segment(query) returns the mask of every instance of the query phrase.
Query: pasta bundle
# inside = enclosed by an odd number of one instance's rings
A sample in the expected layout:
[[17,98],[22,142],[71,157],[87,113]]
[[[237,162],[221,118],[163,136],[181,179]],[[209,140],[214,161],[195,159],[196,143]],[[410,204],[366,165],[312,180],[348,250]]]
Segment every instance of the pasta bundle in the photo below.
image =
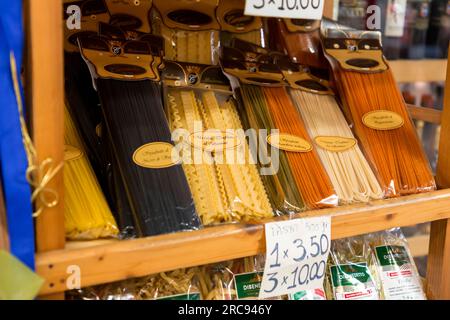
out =
[[[410,118],[403,99],[390,70],[377,73],[364,73],[344,70],[337,66],[333,66],[334,73],[340,94],[353,119],[356,133],[363,146],[368,157],[374,164],[381,179],[380,184],[387,188],[386,193],[391,197],[434,190],[436,186],[428,163],[416,134],[414,126]],[[379,130],[371,128],[364,124],[363,119],[368,113],[381,110],[396,113],[404,120],[401,127],[390,130]]]
[[[283,214],[289,214],[304,211],[304,203],[301,195],[298,189],[285,152],[278,152],[279,161],[278,170],[270,175],[263,175],[262,178],[265,185],[274,209]],[[251,85],[243,85],[240,90],[243,101],[243,109],[242,116],[246,123],[246,129],[266,129],[269,131],[275,128],[269,112],[266,100],[260,87]],[[259,163],[262,168],[275,169],[268,149],[261,145],[259,147]],[[255,140],[259,137],[252,137]]]
[[[307,152],[293,152],[287,151],[286,154],[288,160],[298,188],[308,208],[314,209],[333,206],[337,205],[338,199],[334,192],[333,187],[327,174],[315,150],[313,149]],[[281,133],[285,133],[299,137],[312,145],[304,124],[291,99],[284,87],[263,87],[262,89],[274,126],[279,129]]]
[[[243,163],[237,163],[228,157],[227,152],[223,152],[223,161],[219,163],[211,163],[206,152],[200,151],[202,163],[182,163],[192,191],[197,210],[202,220],[205,225],[224,222],[247,221],[272,217],[272,210],[256,167],[253,163],[246,143],[241,143],[236,147],[237,155],[243,157]],[[199,92],[197,96],[193,90],[169,89],[167,94],[169,119],[172,130],[181,129],[188,130],[191,135],[195,133],[195,122],[201,123],[204,130],[213,129],[225,132],[231,129],[236,130],[242,127],[234,105],[231,100],[219,102],[214,92],[210,91]],[[190,147],[194,155],[196,146]]]
[[118,229],[115,221],[91,166],[85,154],[81,139],[66,107],[65,110],[65,132],[64,134],[66,147],[64,173],[65,201],[65,224],[66,234],[69,239],[80,240],[93,239],[114,236],[118,234]]
[[121,179],[131,206],[138,235],[143,236],[156,235],[186,230],[197,230],[201,225],[197,215],[187,180],[180,164],[171,158],[171,136],[161,99],[161,93],[159,84],[153,81],[129,81],[98,79],[97,85],[104,117],[115,158],[121,174]]
[[340,202],[347,204],[358,201],[362,202],[366,202],[372,199],[379,199],[383,197],[383,190],[380,186],[372,170],[356,142],[344,116],[339,108],[334,96],[330,95],[315,94],[301,90],[291,89],[290,92],[293,99],[304,120],[312,139],[316,139],[322,137],[334,137],[340,139],[346,139],[351,142],[353,140],[355,144],[349,148],[341,151],[336,152],[319,146],[316,149],[329,176],[338,196]]

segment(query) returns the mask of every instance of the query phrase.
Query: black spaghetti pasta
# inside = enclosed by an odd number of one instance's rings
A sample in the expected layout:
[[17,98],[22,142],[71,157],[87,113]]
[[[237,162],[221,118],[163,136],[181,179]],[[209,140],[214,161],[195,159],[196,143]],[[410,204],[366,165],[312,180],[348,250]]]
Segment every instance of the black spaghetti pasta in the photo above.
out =
[[191,193],[181,165],[177,164],[160,168],[149,168],[137,163],[134,159],[137,150],[152,143],[160,143],[171,144],[171,135],[165,115],[161,99],[161,92],[158,84],[151,81],[127,81],[98,79],[97,86],[104,116],[113,147],[114,152],[133,213],[138,235],[146,236],[162,234],[185,230],[191,230],[200,228],[200,221],[197,215]]
[[79,131],[85,146],[86,152],[93,168],[102,187],[105,191],[106,182],[105,167],[105,156],[101,141],[96,132],[96,128],[101,121],[101,110],[98,105],[99,103],[98,96],[93,87],[90,72],[79,52],[74,53],[65,53],[65,91],[70,113]]

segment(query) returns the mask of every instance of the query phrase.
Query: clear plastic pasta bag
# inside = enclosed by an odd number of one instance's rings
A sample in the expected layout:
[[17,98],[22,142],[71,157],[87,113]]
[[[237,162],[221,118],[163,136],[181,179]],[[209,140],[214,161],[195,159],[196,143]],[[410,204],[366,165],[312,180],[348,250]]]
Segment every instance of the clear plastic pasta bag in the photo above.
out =
[[431,191],[436,189],[434,178],[427,158],[424,152],[415,127],[389,65],[383,55],[381,43],[381,33],[372,31],[362,31],[335,29],[334,27],[326,29],[327,25],[323,25],[324,32],[323,44],[326,56],[331,64],[336,86],[343,104],[344,110],[353,123],[353,127],[359,141],[367,159],[372,163],[374,171],[378,172],[380,184],[384,191],[386,197],[394,197]]
[[306,208],[313,209],[337,206],[338,198],[306,128],[303,120],[289,94],[284,77],[277,65],[270,62],[273,58],[265,49],[240,41],[233,41],[234,47],[223,47],[221,53],[221,66],[232,81],[233,86],[240,102],[240,108],[247,131],[252,130],[259,143],[258,154],[258,160],[272,205],[278,214],[292,214],[300,212]]
[[[264,268],[264,256],[260,256],[251,257],[200,267],[199,280],[201,291],[206,300],[259,300],[259,294]],[[276,297],[266,300],[279,300],[286,299],[286,297]]]
[[65,208],[64,213],[66,237],[72,240],[89,240],[101,238],[116,237],[118,234],[118,228],[105,197],[100,186],[90,163],[85,153],[83,142],[67,108],[65,106],[64,115],[64,121],[65,125],[64,136],[65,143],[64,158],[65,162],[64,171],[64,181],[65,195],[64,200]]
[[379,300],[382,298],[380,281],[378,277],[377,266],[372,249],[365,240],[363,236],[358,236],[345,239],[333,240],[330,254],[328,267],[325,284],[325,288],[329,299],[338,300]]
[[[194,200],[197,211],[204,225],[234,222],[249,222],[273,217],[272,209],[244,133],[234,100],[229,89],[228,81],[223,75],[220,68],[215,66],[204,66],[171,62],[166,62],[166,68],[162,75],[165,86],[165,108],[176,149],[179,154]],[[200,79],[192,84],[184,81],[190,77]],[[206,83],[204,79],[209,79],[210,83]]]
[[376,258],[377,268],[381,282],[384,299],[389,300],[426,300],[426,296],[424,292],[422,282],[409,249],[407,241],[400,228],[395,228],[386,231],[370,234],[365,237],[367,243],[371,246]]
[[101,285],[68,292],[67,297],[72,300],[201,300],[202,297],[198,285],[197,276],[198,268],[190,268],[188,269],[181,269],[149,276],[117,282],[109,284]]
[[171,1],[163,0],[154,2],[155,6],[151,14],[152,33],[164,37],[165,47],[165,59],[177,61],[204,64],[215,64],[217,61],[214,50],[219,46],[220,35],[219,28],[215,15],[215,10],[217,5],[217,1],[203,0],[194,2],[185,0],[177,1]]

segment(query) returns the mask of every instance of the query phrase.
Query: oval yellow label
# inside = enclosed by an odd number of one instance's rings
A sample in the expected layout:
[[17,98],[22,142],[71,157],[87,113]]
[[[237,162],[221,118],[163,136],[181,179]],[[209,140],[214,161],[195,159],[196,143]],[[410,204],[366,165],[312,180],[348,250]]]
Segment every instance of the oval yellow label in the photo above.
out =
[[277,134],[272,134],[267,137],[267,142],[274,147],[284,151],[295,152],[308,152],[312,150],[314,146],[307,141],[297,136],[283,133]]
[[342,152],[348,150],[352,148],[357,144],[357,140],[353,138],[334,136],[319,136],[314,139],[316,144],[323,149],[334,152]]
[[193,147],[201,149],[210,152],[215,152],[222,151],[226,149],[233,149],[238,147],[241,143],[239,138],[235,132],[231,131],[211,130],[192,133],[189,138],[189,142]]
[[172,144],[164,142],[154,142],[142,146],[136,150],[133,156],[133,161],[138,165],[145,168],[156,169],[168,168],[178,164],[180,160],[179,156]]
[[391,130],[399,128],[404,125],[404,120],[401,115],[395,112],[386,110],[377,110],[369,112],[364,115],[362,120],[364,125],[372,129],[379,130]]
[[64,160],[67,161],[75,160],[80,158],[83,156],[83,152],[79,149],[73,146],[69,145],[65,145],[64,154]]

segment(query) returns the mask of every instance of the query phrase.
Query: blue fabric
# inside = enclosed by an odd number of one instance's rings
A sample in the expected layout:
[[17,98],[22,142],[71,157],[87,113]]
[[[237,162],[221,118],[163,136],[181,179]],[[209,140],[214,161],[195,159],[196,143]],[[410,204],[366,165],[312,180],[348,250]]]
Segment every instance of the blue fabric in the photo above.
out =
[[30,188],[26,178],[26,170],[28,165],[23,143],[19,119],[19,114],[11,74],[9,53],[13,51],[16,60],[18,72],[21,68],[23,44],[22,5],[22,0],[0,0],[0,162],[3,185],[8,226],[11,248],[11,253],[34,271],[34,232],[32,215],[31,194]]

